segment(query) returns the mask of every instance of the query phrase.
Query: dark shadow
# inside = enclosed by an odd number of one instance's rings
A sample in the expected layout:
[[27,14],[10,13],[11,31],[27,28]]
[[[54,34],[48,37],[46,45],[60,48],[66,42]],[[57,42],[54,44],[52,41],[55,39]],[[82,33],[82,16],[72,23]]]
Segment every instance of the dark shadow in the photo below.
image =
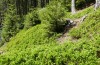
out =
[[100,51],[95,52],[97,53],[97,57],[100,58]]
[[71,20],[66,20],[66,22],[64,24],[60,25],[59,26],[55,28],[55,32],[59,33],[63,33],[64,34],[69,31],[69,30],[75,26],[77,25],[73,23],[72,24]]

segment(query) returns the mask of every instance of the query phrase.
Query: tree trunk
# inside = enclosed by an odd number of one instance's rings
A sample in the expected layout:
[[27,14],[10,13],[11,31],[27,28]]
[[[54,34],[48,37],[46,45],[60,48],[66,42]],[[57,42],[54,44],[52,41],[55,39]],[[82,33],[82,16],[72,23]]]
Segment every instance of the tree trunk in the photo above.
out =
[[95,6],[95,10],[100,7],[100,0],[96,0]]
[[71,10],[72,14],[75,14],[75,0],[72,0],[71,6]]

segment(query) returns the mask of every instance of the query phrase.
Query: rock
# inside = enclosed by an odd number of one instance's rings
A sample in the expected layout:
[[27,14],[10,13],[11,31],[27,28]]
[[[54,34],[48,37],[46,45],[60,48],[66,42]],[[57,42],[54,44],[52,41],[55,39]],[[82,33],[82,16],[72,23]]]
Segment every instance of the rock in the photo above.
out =
[[72,25],[74,21],[70,19],[66,18],[63,20],[65,21],[65,25],[71,26]]

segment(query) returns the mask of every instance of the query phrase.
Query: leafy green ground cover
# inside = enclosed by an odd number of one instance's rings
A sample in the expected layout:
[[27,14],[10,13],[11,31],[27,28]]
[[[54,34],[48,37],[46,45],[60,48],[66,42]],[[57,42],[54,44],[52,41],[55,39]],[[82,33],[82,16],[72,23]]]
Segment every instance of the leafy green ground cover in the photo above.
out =
[[[90,13],[83,23],[77,28],[74,28],[69,32],[72,37],[74,38],[78,38],[78,42],[72,43],[74,42],[68,41],[61,45],[58,44],[55,40],[55,39],[57,36],[57,34],[50,36],[52,35],[48,28],[48,26],[44,24],[40,24],[28,29],[29,30],[23,30],[20,32],[14,37],[9,41],[7,45],[1,48],[4,52],[4,53],[0,55],[0,65],[99,65],[100,61],[100,58],[98,57],[97,56],[97,50],[100,50],[100,19],[100,14],[99,10],[96,11],[91,13],[90,10],[86,9],[88,10],[84,11]],[[80,17],[84,15],[83,12],[84,12],[83,10],[82,15],[78,14],[74,15],[76,18]],[[78,16],[79,15],[81,16]]]
[[66,18],[75,19],[80,18],[87,14],[89,14],[93,12],[94,12],[94,10],[93,6],[91,6],[83,10],[77,11],[76,10],[76,14],[71,15],[71,13],[70,12],[66,12],[66,17],[65,15]]

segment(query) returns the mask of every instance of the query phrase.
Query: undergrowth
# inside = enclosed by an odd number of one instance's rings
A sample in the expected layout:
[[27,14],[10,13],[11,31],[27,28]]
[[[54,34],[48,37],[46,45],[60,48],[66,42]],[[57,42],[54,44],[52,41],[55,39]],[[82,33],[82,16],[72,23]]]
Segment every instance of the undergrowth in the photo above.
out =
[[[80,37],[77,42],[74,43],[70,41],[68,41],[65,43],[61,45],[56,43],[58,42],[54,40],[57,38],[57,34],[56,33],[52,33],[48,28],[48,25],[42,24],[40,24],[28,29],[29,30],[24,30],[20,31],[17,35],[10,40],[6,46],[1,49],[5,52],[4,53],[0,55],[0,65],[99,65],[100,61],[100,59],[97,55],[97,51],[100,50],[100,28],[100,23],[99,18],[100,20],[99,13],[100,15],[99,9],[98,11],[92,12],[91,12],[82,24],[77,28],[74,28],[68,33],[74,38]],[[76,18],[77,18],[82,16],[87,13],[89,13],[89,10],[91,9],[86,9],[86,11],[80,12],[83,14],[78,14],[72,16]]]

